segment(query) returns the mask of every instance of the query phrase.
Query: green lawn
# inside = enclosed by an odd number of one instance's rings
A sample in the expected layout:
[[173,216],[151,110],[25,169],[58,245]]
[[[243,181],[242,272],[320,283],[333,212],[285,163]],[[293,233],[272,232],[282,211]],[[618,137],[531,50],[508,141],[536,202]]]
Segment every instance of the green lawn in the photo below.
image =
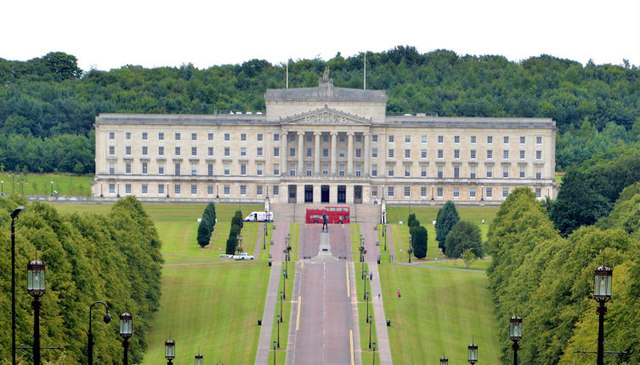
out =
[[[447,270],[401,265],[379,265],[382,283],[385,314],[392,324],[388,328],[393,362],[399,364],[437,364],[440,357],[445,354],[453,365],[466,363],[466,348],[473,340],[479,347],[479,364],[499,364],[497,333],[492,301],[487,287],[488,281],[484,273]],[[401,291],[402,297],[398,298],[396,292]]]
[[14,193],[24,195],[32,195],[49,196],[52,191],[56,191],[59,196],[91,196],[90,185],[94,175],[49,174],[16,174],[4,172],[0,174],[0,181],[4,181],[0,185],[0,189],[7,195]]
[[[365,277],[368,278],[368,264],[358,263],[354,264],[355,270],[356,288],[358,304],[358,317],[360,337],[362,364],[368,364],[373,362],[373,353],[372,349],[369,349],[369,331],[371,331],[371,342],[377,342],[375,322],[371,300],[376,293],[371,293],[370,283],[368,279],[362,280],[362,268],[364,264]],[[364,299],[364,290],[365,286],[370,295],[368,302],[368,310],[367,307],[367,300]],[[371,327],[367,320],[367,311],[371,318]],[[376,352],[376,363],[379,363],[379,357]]]
[[[424,266],[438,267],[453,268],[464,269],[464,263],[462,259],[456,259],[454,260],[442,260],[437,262],[427,262],[422,265]],[[491,262],[491,259],[479,259],[472,262],[469,267],[470,270],[475,270],[486,271],[489,266]]]

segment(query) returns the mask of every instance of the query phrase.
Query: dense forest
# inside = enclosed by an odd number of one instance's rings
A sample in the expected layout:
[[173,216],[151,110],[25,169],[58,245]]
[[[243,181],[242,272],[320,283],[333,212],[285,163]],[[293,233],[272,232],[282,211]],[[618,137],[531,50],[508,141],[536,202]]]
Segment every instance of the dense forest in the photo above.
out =
[[[50,205],[37,202],[28,204],[18,196],[0,198],[0,224],[3,233],[0,237],[0,244],[4,249],[0,250],[0,307],[5,315],[0,316],[0,363],[10,362],[11,352],[10,279],[10,213],[19,205],[27,205],[16,221],[16,306],[17,346],[28,346],[32,345],[33,313],[30,304],[31,298],[27,293],[26,263],[35,259],[35,255],[46,264],[46,293],[41,297],[42,305],[40,327],[42,347],[62,347],[62,350],[42,350],[42,361],[56,361],[61,364],[80,364],[87,362],[87,336],[90,304],[96,300],[106,301],[113,321],[107,325],[102,322],[104,307],[95,307],[92,331],[96,344],[94,348],[95,362],[102,364],[121,363],[122,350],[118,315],[125,312],[133,314],[134,334],[130,341],[130,358],[133,363],[139,363],[147,346],[146,337],[149,330],[152,315],[159,307],[161,266],[160,243],[155,227],[137,200],[132,197],[119,200],[107,215],[87,214],[61,215]],[[28,359],[20,350],[18,356]]]
[[[108,71],[80,70],[75,56],[53,51],[43,57],[25,61],[0,60],[0,169],[11,171],[92,173],[94,169],[94,146],[92,128],[96,115],[106,112],[140,113],[201,113],[208,114],[265,110],[263,93],[268,88],[282,88],[285,84],[285,66],[256,59],[240,64],[215,66],[200,70],[189,64],[178,67],[164,67],[151,69],[130,65]],[[367,88],[386,90],[389,97],[387,114],[424,113],[441,116],[548,117],[556,120],[559,131],[557,142],[557,168],[563,171],[597,154],[622,146],[637,146],[640,126],[640,69],[624,60],[622,65],[596,65],[590,62],[584,66],[577,62],[545,55],[515,62],[500,56],[461,56],[451,51],[441,50],[421,54],[412,46],[400,46],[384,52],[367,52]],[[358,88],[363,86],[363,53],[345,58],[339,54],[327,61],[320,59],[289,61],[289,87],[313,87],[325,68],[329,68],[336,86]]]

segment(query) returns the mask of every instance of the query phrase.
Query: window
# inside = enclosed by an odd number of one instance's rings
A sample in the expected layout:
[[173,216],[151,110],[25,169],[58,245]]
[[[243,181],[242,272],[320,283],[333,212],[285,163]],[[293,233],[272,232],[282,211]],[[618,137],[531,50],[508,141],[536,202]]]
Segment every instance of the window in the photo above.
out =
[[274,149],[273,153],[274,157],[279,157],[279,147],[274,147]]
[[394,149],[389,149],[388,152],[388,156],[389,158],[393,158],[394,156]]
[[115,146],[109,146],[109,153],[110,155],[114,155],[115,153]]
[[147,194],[148,192],[148,185],[146,184],[142,184],[141,189],[143,194]]
[[409,135],[405,135],[405,138],[404,139],[405,143],[410,143],[411,141],[411,136]]
[[109,139],[111,140],[115,139],[115,132],[109,132]]
[[454,143],[459,144],[460,142],[460,136],[454,136]]
[[148,172],[148,163],[146,162],[142,162],[141,167],[142,174],[147,174]]
[[208,185],[207,186],[207,194],[212,195],[214,192],[214,186],[210,184]]
[[394,135],[389,135],[388,138],[389,143],[393,143],[394,141]]
[[191,133],[191,140],[193,141],[197,140],[197,133]]
[[440,135],[436,138],[438,138],[438,143],[441,144],[444,142],[444,136]]
[[378,140],[378,135],[372,135],[372,142],[377,142]]
[[306,176],[311,176],[312,174],[312,166],[311,164],[307,164],[306,166],[305,164]]
[[126,146],[125,149],[125,154],[127,155],[131,155],[131,146]]
[[109,192],[110,194],[114,194],[116,189],[115,186],[115,184],[111,183],[109,185]]
[[358,158],[362,157],[361,149],[360,148],[356,148],[355,151],[355,157]]
[[191,187],[191,194],[195,195],[196,193],[197,195],[197,184],[191,184],[190,189]]
[[159,146],[158,149],[158,155],[162,155],[160,156],[164,155],[164,146]]
[[525,159],[525,150],[520,150],[519,153],[519,158],[521,159]]
[[128,140],[132,139],[131,138],[131,132],[126,132],[125,134],[125,138]]
[[378,169],[377,164],[372,164],[371,167],[372,165],[371,169],[372,168],[371,172],[371,176],[376,177],[378,174]]
[[359,135],[355,135],[355,138],[356,142],[361,142],[362,140],[362,135],[358,134]]
[[537,198],[541,198],[541,188],[535,188],[535,193]]
[[426,144],[427,142],[427,137],[426,135],[422,135],[421,138],[421,142],[422,144]]
[[329,155],[329,149],[327,148],[323,148],[322,154],[322,158],[323,157],[327,158]]
[[261,133],[257,134],[256,139],[257,137],[257,141],[263,141],[263,135],[264,134]]
[[339,155],[340,158],[344,158],[345,156],[345,150],[344,148],[340,148],[339,151],[338,155]]
[[487,159],[493,159],[493,157],[492,150],[487,150]]
[[296,153],[296,152],[295,148],[291,147],[293,148],[290,148],[289,155],[291,157],[295,157]]
[[425,149],[421,149],[421,158],[426,159],[427,157],[427,150]]
[[175,132],[175,136],[174,137],[176,138],[173,138],[177,141],[181,139],[181,133],[179,132]]
[[131,164],[132,163],[128,162],[126,163],[125,164],[125,173],[127,174],[131,174]]
[[208,163],[207,168],[207,175],[209,176],[213,176],[214,174],[214,164],[212,163]]
[[180,162],[176,162],[174,168],[175,166],[175,175],[178,176],[180,175],[180,170],[181,166]]
[[146,146],[142,146],[142,155],[146,156],[147,154],[148,156],[148,147]]
[[410,186],[405,186],[404,189],[404,196],[406,197],[410,197],[411,195],[411,191]]
[[487,144],[491,144],[493,143],[493,139],[492,136],[487,136]]
[[475,198],[476,196],[476,189],[475,187],[471,187],[469,191],[469,194],[470,198]]
[[176,156],[180,155],[181,153],[181,148],[179,147],[175,147],[175,150],[174,151]]
[[505,136],[503,137],[504,141],[504,144],[508,144],[509,142],[509,136]]
[[492,196],[492,189],[491,187],[487,187],[486,190],[486,196],[487,198],[491,198]]
[[147,132],[142,132],[142,140],[146,140],[148,139],[148,135]]
[[278,194],[279,196],[279,187],[278,185],[274,185],[272,191],[273,189],[273,195],[277,196]]
[[228,185],[224,185],[223,188],[223,194],[228,195],[230,194],[230,186]]
[[225,157],[229,157],[230,155],[230,147],[224,147],[224,155]]
[[159,163],[161,164],[158,164],[158,173],[159,175],[163,175],[164,173],[165,165],[163,163]]
[[230,175],[230,165],[229,163],[225,163],[223,166],[223,168],[224,172],[223,170],[224,175]]
[[192,156],[196,156],[197,154],[197,147],[192,147],[191,150],[191,154]]
[[362,166],[361,164],[356,164],[355,167],[355,174],[358,178],[359,177],[361,176]]
[[295,176],[296,174],[296,165],[294,164],[290,164],[289,167],[289,175],[291,176]]
[[258,195],[263,195],[263,186],[261,185],[257,185],[256,190],[257,190],[256,193]]
[[502,167],[503,169],[503,175],[502,173],[503,178],[508,178],[509,176],[509,167],[510,166],[506,165]]
[[426,197],[427,193],[427,190],[425,186],[421,186],[420,191],[420,196],[422,197]]
[[296,141],[296,134],[291,134],[287,135],[289,136],[289,141],[294,142]]
[[509,193],[509,192],[508,188],[503,188],[502,193],[502,197],[504,198],[508,197]]
[[240,166],[240,174],[242,175],[246,175],[247,170],[247,166],[246,163],[241,163]]
[[329,140],[329,135],[327,134],[322,134],[322,141],[324,142],[328,142]]
[[526,141],[526,137],[524,136],[520,136],[520,142],[521,144],[525,144]]
[[197,164],[191,164],[191,175],[193,176],[197,175]]
[[470,177],[471,179],[475,179],[476,177],[476,166],[470,166]]
[[455,167],[454,165],[454,178],[459,179],[460,177],[460,168],[457,164]]
[[240,155],[242,156],[246,156],[247,154],[247,148],[245,147],[241,147],[240,151]]
[[230,141],[230,134],[228,133],[224,133],[224,141]]
[[176,194],[180,194],[181,192],[181,186],[180,184],[176,184],[175,186],[174,184],[174,193]]
[[280,171],[279,164],[277,163],[274,164],[274,169],[273,174],[276,175],[280,175],[280,173],[279,169]]
[[158,139],[160,140],[164,140],[164,134],[163,132],[159,132],[158,135]]
[[339,176],[345,176],[345,165],[343,164],[339,164],[338,167],[339,172]]
[[306,151],[306,156],[308,157],[312,157],[312,150],[311,148],[307,148]]
[[460,194],[460,192],[459,187],[454,187],[453,190],[453,194],[454,198],[459,198]]
[[214,134],[212,133],[208,133],[208,139],[209,141],[213,141]]
[[454,152],[454,159],[459,159],[460,157],[460,151],[459,149],[455,149]]
[[307,142],[312,142],[313,138],[313,135],[311,134],[305,134],[305,138]]
[[125,193],[127,194],[131,194],[131,184],[125,184]]
[[263,156],[263,147],[257,147],[256,155],[259,157]]
[[241,141],[245,141],[247,140],[247,136],[246,133],[241,133]]
[[208,147],[208,156],[213,156],[214,154],[214,148],[212,147]]
[[542,168],[540,167],[536,167],[536,179],[541,179],[542,172]]
[[470,139],[470,143],[475,144],[476,142],[476,136],[471,136]]
[[474,149],[475,150],[470,150],[470,158],[472,159],[476,159],[476,150]]
[[486,169],[486,176],[487,178],[491,178],[493,175],[493,166],[487,166]]
[[258,163],[256,166],[256,174],[259,175],[263,175],[263,173],[264,165],[262,163]]
[[371,187],[371,192],[372,196],[377,197],[378,190],[377,187]]
[[378,149],[376,148],[372,148],[372,158],[377,158],[378,156]]
[[542,144],[542,137],[540,136],[536,136],[536,144]]
[[509,152],[508,150],[504,150],[503,153],[503,159],[508,160],[509,158]]
[[444,153],[443,149],[438,149],[437,152],[437,158],[440,159],[444,158]]
[[109,163],[109,174],[111,175],[115,174],[115,164],[113,163]]
[[442,187],[438,187],[437,190],[437,197],[443,197],[443,189]]
[[273,139],[274,141],[278,141],[280,140],[280,136],[279,133],[274,133],[273,135]]
[[537,160],[541,160],[542,158],[542,151],[540,150],[536,150],[536,158]]
[[411,150],[409,149],[405,149],[404,157],[406,158],[410,158],[411,156]]
[[389,188],[388,186],[388,194],[386,194],[390,197],[393,197],[394,195],[394,187],[390,186]]
[[393,175],[394,177],[394,165],[390,164],[389,166],[388,164],[388,176],[392,177]]
[[444,166],[442,165],[438,165],[437,168],[437,177],[438,179],[442,179],[443,178],[444,170]]
[[158,184],[158,193],[160,194],[164,194],[164,190],[165,186],[162,184]]
[[520,178],[524,178],[525,176],[525,168],[524,166],[520,166],[519,169],[519,176]]
[[339,139],[339,142],[345,142],[345,134],[340,134],[338,135]]
[[322,174],[324,175],[328,175],[329,171],[329,165],[327,164],[323,164],[322,167]]
[[411,165],[407,165],[409,164],[405,165],[404,166],[404,176],[406,177],[410,177],[411,175]]
[[425,164],[421,165],[421,176],[423,177],[427,177],[427,165],[423,165]]

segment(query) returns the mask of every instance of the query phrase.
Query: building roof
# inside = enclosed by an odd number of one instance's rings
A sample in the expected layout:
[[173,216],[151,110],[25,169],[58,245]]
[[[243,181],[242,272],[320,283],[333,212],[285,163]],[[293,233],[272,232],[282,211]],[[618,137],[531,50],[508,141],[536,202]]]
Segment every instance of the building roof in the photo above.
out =
[[427,116],[386,116],[384,123],[385,126],[390,127],[397,126],[401,127],[432,128],[513,128],[547,128],[556,129],[556,122],[549,118],[530,118],[514,117],[510,118],[506,117],[495,118],[491,117],[449,117]]
[[158,124],[171,125],[274,125],[274,122],[267,122],[265,115],[235,114],[203,115],[185,114],[128,114],[106,113],[101,113],[96,119],[95,125],[104,124],[127,124],[154,125]]
[[363,90],[359,89],[335,87],[330,79],[327,83],[321,81],[319,87],[284,89],[267,89],[265,93],[265,101],[324,101],[329,102],[333,101],[352,102],[387,102],[387,97],[385,91],[375,90]]

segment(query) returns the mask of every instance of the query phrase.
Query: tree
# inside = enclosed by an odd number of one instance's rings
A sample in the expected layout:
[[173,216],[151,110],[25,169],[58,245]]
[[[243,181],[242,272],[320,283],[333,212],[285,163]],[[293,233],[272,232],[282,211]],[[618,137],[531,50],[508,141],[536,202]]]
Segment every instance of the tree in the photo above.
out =
[[449,232],[446,238],[446,253],[448,257],[454,257],[458,258],[466,249],[473,249],[474,254],[481,257],[483,255],[482,244],[480,229],[473,223],[466,221],[460,221],[455,224]]
[[476,259],[476,254],[475,254],[473,249],[471,248],[467,248],[460,256],[460,257],[463,261],[465,266],[465,269],[468,269],[470,264]]
[[435,229],[436,227],[436,239],[438,242],[438,247],[442,249],[445,253],[446,251],[445,243],[447,235],[452,228],[459,220],[459,216],[456,207],[452,201],[447,201],[443,207],[439,210],[437,215]]
[[212,233],[209,228],[208,226],[208,222],[203,218],[202,218],[199,224],[197,234],[197,240],[198,244],[202,247],[204,247],[210,243],[211,233]]
[[407,225],[410,229],[414,227],[420,226],[420,222],[416,219],[415,213],[412,213],[408,216],[407,221]]
[[427,251],[428,233],[426,229],[422,226],[418,226],[413,227],[410,231],[411,237],[411,242],[414,256],[419,259],[426,257]]

